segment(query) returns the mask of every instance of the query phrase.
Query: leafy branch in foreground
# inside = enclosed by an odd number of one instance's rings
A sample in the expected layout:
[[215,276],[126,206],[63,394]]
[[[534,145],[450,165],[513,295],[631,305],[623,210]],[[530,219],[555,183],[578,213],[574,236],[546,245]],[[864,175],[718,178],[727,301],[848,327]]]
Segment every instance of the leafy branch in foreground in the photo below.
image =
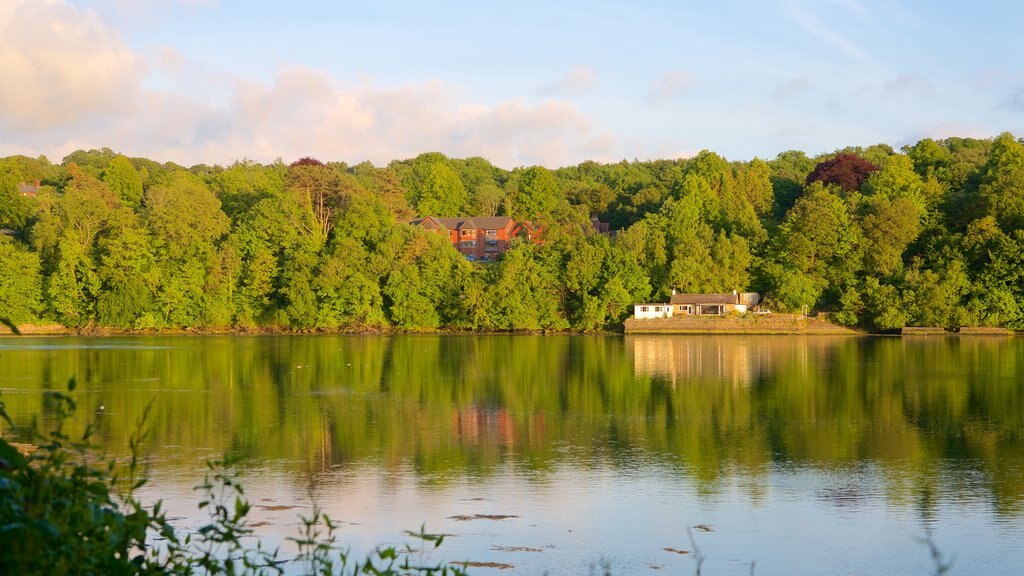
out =
[[[58,419],[54,431],[35,439],[39,446],[16,444],[0,438],[0,542],[0,573],[27,575],[101,574],[124,575],[197,575],[216,574],[281,575],[286,571],[321,576],[368,574],[381,576],[462,575],[464,571],[443,564],[427,565],[411,563],[415,549],[379,548],[363,561],[351,560],[348,551],[338,546],[330,518],[316,507],[310,518],[304,518],[302,535],[289,539],[299,550],[293,558],[282,558],[279,550],[266,550],[258,540],[254,547],[246,542],[254,533],[248,518],[250,507],[232,457],[209,462],[207,474],[198,489],[204,494],[198,508],[209,511],[209,522],[191,534],[183,534],[169,523],[160,501],[147,508],[134,495],[147,482],[140,470],[140,449],[150,408],[140,417],[130,442],[131,455],[126,464],[103,458],[98,465],[90,461],[95,448],[89,441],[93,430],[89,425],[78,439],[64,432],[65,422],[74,416],[77,406],[71,394],[76,386],[73,377],[68,384],[68,392],[47,392],[46,402]],[[422,529],[406,534],[425,544],[440,545],[444,537],[429,534]],[[15,427],[0,401],[0,419]]]

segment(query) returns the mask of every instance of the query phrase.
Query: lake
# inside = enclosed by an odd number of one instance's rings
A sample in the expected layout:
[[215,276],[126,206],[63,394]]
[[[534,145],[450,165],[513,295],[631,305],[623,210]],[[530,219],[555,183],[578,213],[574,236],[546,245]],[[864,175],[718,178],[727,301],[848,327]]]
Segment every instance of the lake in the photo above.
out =
[[[0,393],[18,429],[0,423],[5,437],[23,441],[52,424],[53,412],[42,392],[63,389],[71,376],[77,377],[78,428],[88,419],[96,425],[95,441],[111,454],[124,454],[137,418],[153,402],[144,454],[150,483],[141,493],[148,502],[162,498],[179,526],[192,530],[203,521],[195,507],[206,460],[228,453],[239,456],[259,535],[273,543],[298,532],[298,513],[308,513],[314,500],[339,524],[338,535],[358,557],[378,544],[400,544],[407,529],[449,534],[440,550],[423,553],[428,560],[494,562],[514,566],[516,574],[598,574],[606,564],[614,574],[695,573],[695,546],[707,575],[760,574],[935,574],[925,536],[954,561],[953,574],[1024,574],[1024,339],[1009,337],[559,336],[209,336],[0,339]],[[492,568],[472,568],[474,574],[509,573]]]

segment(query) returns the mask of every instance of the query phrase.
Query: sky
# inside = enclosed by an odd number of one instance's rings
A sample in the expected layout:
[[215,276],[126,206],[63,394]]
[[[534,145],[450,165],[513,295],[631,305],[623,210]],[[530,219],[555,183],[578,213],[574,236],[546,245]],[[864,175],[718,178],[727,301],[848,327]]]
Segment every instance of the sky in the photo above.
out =
[[898,148],[926,137],[991,137],[1007,131],[1024,137],[1024,3],[1004,1],[818,0],[617,1],[603,0],[450,2],[261,0],[0,0],[0,155],[45,155],[55,163],[74,150],[107,147],[125,154],[190,165],[314,157],[353,164],[368,160],[379,166],[433,150],[455,157],[481,156],[504,168],[539,164],[553,168],[583,162],[688,157],[706,148],[733,160],[768,159],[794,148],[812,155],[848,146],[885,143]]

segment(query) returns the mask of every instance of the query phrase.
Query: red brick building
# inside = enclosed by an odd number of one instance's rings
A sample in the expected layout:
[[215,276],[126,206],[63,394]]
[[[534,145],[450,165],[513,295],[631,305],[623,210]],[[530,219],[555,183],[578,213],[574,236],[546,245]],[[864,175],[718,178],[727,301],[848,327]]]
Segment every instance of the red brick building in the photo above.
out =
[[523,221],[518,222],[507,216],[483,217],[462,217],[452,218],[431,216],[410,221],[411,225],[427,230],[447,234],[454,247],[462,254],[473,259],[492,259],[508,250],[511,240],[518,237],[533,242],[539,242],[540,230],[529,222]]

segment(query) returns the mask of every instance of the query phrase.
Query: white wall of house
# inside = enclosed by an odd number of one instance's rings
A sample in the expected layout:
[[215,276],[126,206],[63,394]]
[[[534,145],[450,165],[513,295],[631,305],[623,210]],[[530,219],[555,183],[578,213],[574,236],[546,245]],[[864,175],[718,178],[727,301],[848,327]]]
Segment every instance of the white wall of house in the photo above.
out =
[[673,307],[666,303],[646,303],[644,304],[638,304],[634,305],[634,317],[638,319],[669,318],[673,316]]

